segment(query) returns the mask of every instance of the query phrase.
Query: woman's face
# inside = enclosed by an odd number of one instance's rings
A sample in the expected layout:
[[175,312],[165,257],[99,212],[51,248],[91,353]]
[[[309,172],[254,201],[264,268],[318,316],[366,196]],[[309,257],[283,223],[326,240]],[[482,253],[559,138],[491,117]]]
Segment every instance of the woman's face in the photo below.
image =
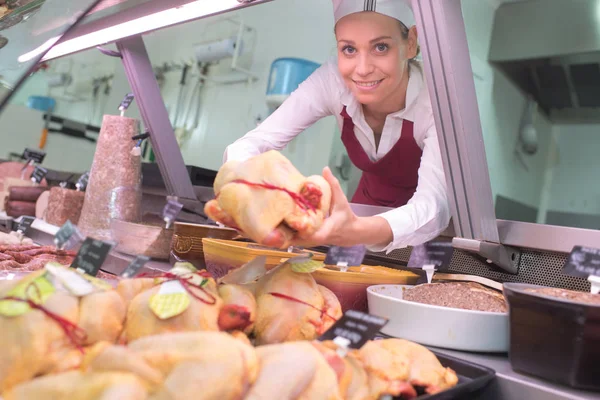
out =
[[336,26],[336,33],[338,52],[338,68],[346,84],[361,104],[368,105],[375,105],[384,103],[389,99],[395,99],[402,86],[406,87],[408,79],[408,60],[416,56],[417,50],[416,29],[412,27],[406,40],[403,36],[402,27],[399,21],[393,18],[373,12],[361,12],[349,15],[339,20]]

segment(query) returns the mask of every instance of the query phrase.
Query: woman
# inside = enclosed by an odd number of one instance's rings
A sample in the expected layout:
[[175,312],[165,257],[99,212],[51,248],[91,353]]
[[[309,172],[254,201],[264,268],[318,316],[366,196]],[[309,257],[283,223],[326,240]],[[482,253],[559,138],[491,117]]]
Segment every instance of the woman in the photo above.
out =
[[322,174],[331,185],[333,194],[331,214],[319,231],[308,241],[297,245],[317,245],[324,244],[344,246],[365,244],[373,251],[387,251],[428,241],[440,234],[448,224],[450,219],[444,174],[433,115],[421,65],[414,59],[419,53],[416,28],[412,22],[412,13],[403,0],[334,0],[335,32],[338,50],[337,65],[328,62],[314,72],[277,110],[258,127],[228,147],[225,153],[225,160],[242,160],[272,149],[280,150],[298,134],[321,118],[334,114],[342,131],[342,139],[351,160],[363,173],[352,202],[391,207],[395,209],[373,217],[357,217],[353,212],[337,180],[327,167]]

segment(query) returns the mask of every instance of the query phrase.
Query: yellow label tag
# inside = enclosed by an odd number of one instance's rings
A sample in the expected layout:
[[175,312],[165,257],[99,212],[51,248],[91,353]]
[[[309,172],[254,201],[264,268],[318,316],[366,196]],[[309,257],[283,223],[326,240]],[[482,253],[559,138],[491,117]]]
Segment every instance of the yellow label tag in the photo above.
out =
[[292,271],[299,273],[311,273],[323,267],[324,263],[319,261],[311,260],[307,260],[303,262],[290,262]]
[[[45,275],[35,277],[34,279],[25,279],[5,295],[5,297],[12,297],[31,300],[37,304],[42,304],[55,292],[55,288]],[[19,316],[25,314],[31,309],[28,303],[14,300],[0,300],[0,315],[11,317]]]
[[113,289],[113,286],[106,282],[101,279],[92,276],[84,273],[81,275],[89,282],[93,284],[96,288],[104,291]]
[[170,281],[162,284],[158,292],[149,299],[149,306],[153,313],[160,319],[169,319],[182,313],[190,306],[190,299],[188,293],[179,281]]

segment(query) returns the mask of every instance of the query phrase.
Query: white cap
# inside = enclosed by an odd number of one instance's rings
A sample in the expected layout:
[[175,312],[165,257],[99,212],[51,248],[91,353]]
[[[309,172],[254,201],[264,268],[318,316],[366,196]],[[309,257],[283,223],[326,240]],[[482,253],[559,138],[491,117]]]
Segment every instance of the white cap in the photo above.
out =
[[412,0],[333,0],[334,15],[336,24],[342,18],[350,14],[366,11],[373,11],[396,19],[400,21],[409,28],[415,24],[414,16],[410,4]]

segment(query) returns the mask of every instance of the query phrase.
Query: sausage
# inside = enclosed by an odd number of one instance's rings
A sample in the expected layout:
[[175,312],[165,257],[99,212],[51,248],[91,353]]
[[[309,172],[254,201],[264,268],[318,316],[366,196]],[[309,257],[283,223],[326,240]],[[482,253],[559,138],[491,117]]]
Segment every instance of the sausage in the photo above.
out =
[[14,186],[9,189],[8,201],[13,201],[36,202],[37,200],[43,192],[48,190],[48,188],[39,186],[27,187],[20,187]]
[[11,201],[7,199],[5,201],[5,211],[7,215],[12,217],[27,216],[35,216],[35,211],[36,206],[35,202]]

